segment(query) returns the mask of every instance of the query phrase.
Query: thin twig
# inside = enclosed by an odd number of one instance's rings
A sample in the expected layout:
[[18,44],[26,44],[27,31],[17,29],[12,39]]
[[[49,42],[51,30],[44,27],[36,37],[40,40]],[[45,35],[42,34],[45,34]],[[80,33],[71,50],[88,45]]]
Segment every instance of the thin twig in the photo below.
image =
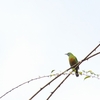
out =
[[[34,97],[42,90],[52,82],[60,76],[67,71],[69,70],[66,70],[60,74],[52,80],[45,85],[38,91],[28,100],[32,100],[33,96]],[[77,67],[78,66],[90,56],[100,45],[100,44],[96,46],[83,60],[80,61],[82,62],[78,62],[77,65],[76,64],[72,66],[72,67],[75,66],[75,65],[77,66],[74,68],[78,68]],[[71,68],[70,67],[70,69],[71,69]]]
[[28,81],[22,83],[8,91],[6,93],[1,96],[0,95],[0,99],[9,93],[23,85],[27,83],[29,83],[34,80],[35,80],[46,77],[50,77],[50,75],[46,75],[48,76],[41,76],[40,78],[40,76],[36,78],[28,80]]
[[[53,79],[50,81],[45,85],[36,92],[29,100],[33,100],[31,99],[33,98],[41,91],[47,86],[50,85],[51,81],[52,82],[60,76],[71,69],[73,69],[71,67],[69,68],[67,69],[61,73]],[[76,64],[72,66],[72,67],[75,66],[76,66],[76,67],[80,65],[83,61],[79,62]]]
[[[47,99],[45,100],[49,100],[49,99],[54,93],[62,84],[70,75],[70,73],[71,75],[74,70],[72,70],[65,78],[54,90],[52,93],[51,91],[51,93]],[[74,64],[75,68],[74,69],[82,63],[83,61],[79,62],[78,62],[76,66]],[[33,99],[28,99],[31,100]],[[85,61],[85,60],[84,59],[84,61]]]
[[[32,79],[22,83],[23,84],[20,84],[17,86],[8,91],[1,96],[0,95],[0,99],[9,93],[23,85],[27,84],[25,83],[29,83],[34,80],[35,80],[46,77],[50,77],[50,75],[46,75],[48,76],[44,76],[40,77],[40,76],[37,78]],[[63,72],[60,74],[59,74],[52,80],[50,81],[53,81],[57,78],[63,74],[67,71],[71,69],[72,68],[69,68]],[[49,85],[51,82],[48,84]],[[44,86],[44,88],[45,88],[45,87]],[[40,89],[40,91],[41,91],[41,90]]]
[[90,58],[95,56],[99,54],[100,54],[100,52],[96,53],[87,58],[86,60],[90,59]]
[[61,83],[62,85],[64,81],[71,75],[73,71],[71,71],[64,79],[54,90],[55,91],[52,91],[48,98],[45,100],[49,100],[49,99],[54,93],[61,85]]
[[100,46],[100,44],[98,45],[86,56],[83,60],[88,58],[96,49]]
[[47,86],[51,84],[50,83],[54,81],[56,79],[67,71],[71,69],[72,68],[68,68],[68,69],[64,71],[53,79],[41,88],[39,88],[41,89],[37,91],[29,100],[32,100],[33,96],[34,97],[42,90]]

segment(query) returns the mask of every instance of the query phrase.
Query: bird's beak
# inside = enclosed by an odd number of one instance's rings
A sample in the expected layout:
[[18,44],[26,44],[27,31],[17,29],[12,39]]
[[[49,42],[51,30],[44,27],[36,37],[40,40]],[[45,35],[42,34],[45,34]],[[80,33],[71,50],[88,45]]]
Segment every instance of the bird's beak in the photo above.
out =
[[65,55],[68,55],[68,53],[65,53]]

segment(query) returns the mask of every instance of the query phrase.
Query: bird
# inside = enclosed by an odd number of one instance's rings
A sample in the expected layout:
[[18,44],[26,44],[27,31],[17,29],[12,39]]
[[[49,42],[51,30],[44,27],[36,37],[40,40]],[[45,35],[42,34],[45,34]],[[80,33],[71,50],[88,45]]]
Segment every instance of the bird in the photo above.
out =
[[[75,74],[77,78],[79,76],[78,69],[79,71],[79,66],[76,67],[76,63],[77,65],[78,61],[76,57],[70,52],[69,52],[64,55],[68,55],[69,59],[69,63],[72,68],[77,67],[75,69]],[[75,66],[74,67],[74,65],[75,65]]]

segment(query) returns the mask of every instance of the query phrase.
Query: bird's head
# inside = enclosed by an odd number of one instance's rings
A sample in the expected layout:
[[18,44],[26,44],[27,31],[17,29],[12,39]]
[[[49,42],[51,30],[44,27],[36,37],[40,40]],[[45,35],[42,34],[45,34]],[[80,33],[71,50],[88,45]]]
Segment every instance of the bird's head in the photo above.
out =
[[67,56],[74,55],[70,52],[69,52],[64,55],[69,55]]

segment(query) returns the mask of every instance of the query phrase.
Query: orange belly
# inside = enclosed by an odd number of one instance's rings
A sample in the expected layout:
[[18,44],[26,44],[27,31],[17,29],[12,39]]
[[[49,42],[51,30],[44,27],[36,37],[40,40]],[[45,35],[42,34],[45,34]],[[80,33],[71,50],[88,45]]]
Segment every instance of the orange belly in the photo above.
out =
[[69,62],[72,67],[74,64],[76,64],[76,59],[72,58],[69,58]]

